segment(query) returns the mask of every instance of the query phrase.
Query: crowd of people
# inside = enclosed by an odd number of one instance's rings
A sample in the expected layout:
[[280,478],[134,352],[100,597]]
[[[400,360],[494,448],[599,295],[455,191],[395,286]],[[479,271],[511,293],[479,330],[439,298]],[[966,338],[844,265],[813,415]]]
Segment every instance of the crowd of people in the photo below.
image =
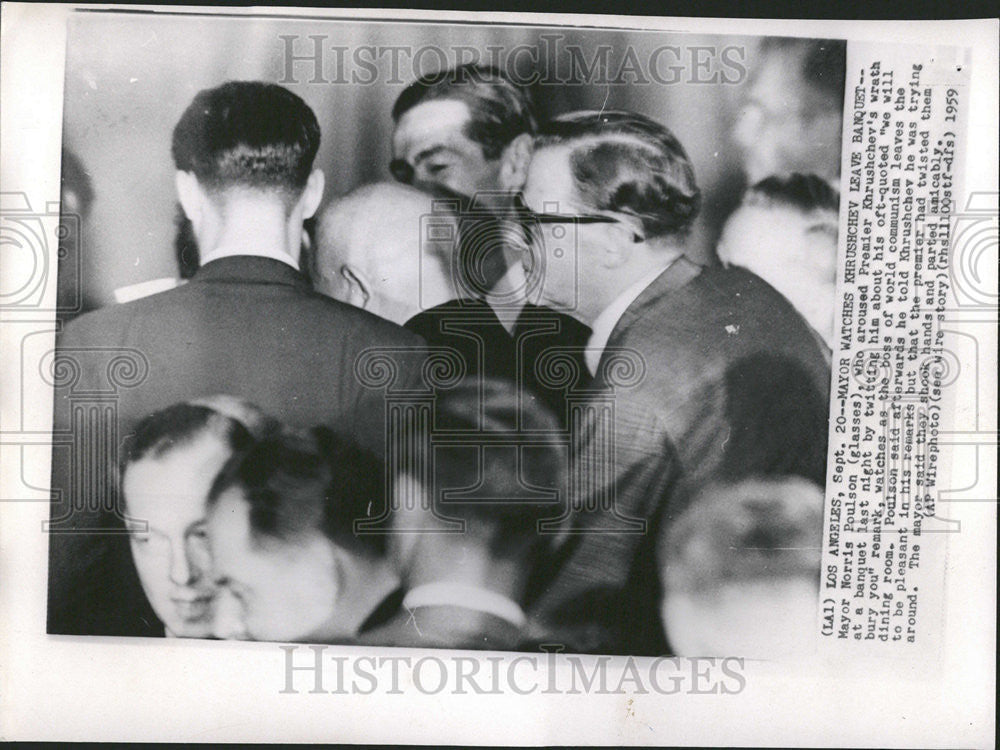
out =
[[[465,65],[416,80],[393,106],[392,181],[365,185],[323,204],[324,176],[314,165],[322,129],[307,102],[280,85],[236,80],[199,92],[174,127],[172,147],[184,237],[177,245],[182,278],[173,288],[89,312],[68,322],[58,337],[55,426],[78,437],[71,450],[54,450],[48,625],[49,633],[194,637],[502,650],[552,648],[584,653],[775,656],[809,648],[817,611],[833,323],[844,44],[822,40],[771,40],[763,48],[736,131],[750,185],[720,234],[717,263],[696,264],[684,251],[703,202],[693,166],[678,138],[659,120],[627,111],[576,111],[539,121],[527,92],[490,67]],[[124,356],[135,375],[98,406]]]

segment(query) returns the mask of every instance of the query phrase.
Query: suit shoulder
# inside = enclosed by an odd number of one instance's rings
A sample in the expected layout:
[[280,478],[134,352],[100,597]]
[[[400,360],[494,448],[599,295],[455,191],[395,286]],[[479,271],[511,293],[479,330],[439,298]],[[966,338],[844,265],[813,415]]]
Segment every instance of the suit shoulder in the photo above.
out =
[[84,340],[96,336],[104,336],[126,327],[136,320],[145,317],[161,315],[174,304],[179,304],[186,286],[182,286],[146,297],[122,303],[113,303],[86,313],[68,322],[60,336],[61,340],[69,341]]
[[423,346],[425,341],[420,336],[404,327],[367,311],[316,292],[309,292],[307,299],[325,316],[330,319],[335,319],[338,325],[345,326],[359,335],[370,337],[372,343],[389,344],[404,346]]

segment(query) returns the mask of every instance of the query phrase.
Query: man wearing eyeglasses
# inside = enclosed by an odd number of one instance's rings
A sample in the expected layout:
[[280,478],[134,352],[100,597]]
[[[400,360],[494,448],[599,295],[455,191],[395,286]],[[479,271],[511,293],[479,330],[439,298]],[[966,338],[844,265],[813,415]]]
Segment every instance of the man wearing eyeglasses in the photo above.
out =
[[[807,325],[784,298],[759,278],[742,269],[702,268],[685,258],[685,242],[699,209],[700,195],[691,163],[678,140],[662,125],[637,113],[604,111],[569,113],[541,127],[523,193],[526,209],[533,214],[532,266],[543,270],[542,300],[593,327],[585,358],[595,378],[591,399],[577,413],[569,514],[544,529],[564,536],[547,574],[541,575],[529,610],[534,637],[564,644],[569,651],[652,655],[667,650],[656,615],[659,594],[654,549],[659,527],[682,508],[691,492],[711,480],[801,470],[787,455],[826,456],[811,450],[810,440],[785,441],[783,425],[772,422],[769,409],[795,415],[802,389],[789,389],[790,396],[770,393],[766,377],[741,379],[742,362],[753,360],[756,372],[799,373],[807,386],[828,397],[830,372]],[[809,439],[826,440],[826,423],[812,411],[800,419],[812,419]],[[733,453],[728,445],[748,445],[752,447]],[[762,434],[770,439],[748,440],[746,436]]]

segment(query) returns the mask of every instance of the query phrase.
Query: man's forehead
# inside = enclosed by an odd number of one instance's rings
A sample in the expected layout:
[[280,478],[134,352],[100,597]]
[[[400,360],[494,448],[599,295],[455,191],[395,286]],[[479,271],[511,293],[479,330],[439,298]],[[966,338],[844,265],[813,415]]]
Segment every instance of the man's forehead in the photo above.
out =
[[[555,145],[544,147],[535,151],[529,166],[528,178],[524,190],[525,196],[532,194],[547,200],[577,200],[577,196],[569,158],[572,151],[571,145]],[[539,206],[536,210],[550,210]],[[554,207],[551,212],[559,212]]]
[[249,530],[249,506],[246,501],[243,493],[238,487],[230,487],[220,494],[208,514],[208,522],[214,536],[223,537],[231,541],[241,540],[248,536]]
[[393,139],[394,150],[398,155],[411,151],[417,147],[431,147],[433,141],[443,142],[456,133],[460,132],[471,116],[468,106],[463,101],[452,99],[440,99],[421,103],[408,111],[401,117],[394,130]]

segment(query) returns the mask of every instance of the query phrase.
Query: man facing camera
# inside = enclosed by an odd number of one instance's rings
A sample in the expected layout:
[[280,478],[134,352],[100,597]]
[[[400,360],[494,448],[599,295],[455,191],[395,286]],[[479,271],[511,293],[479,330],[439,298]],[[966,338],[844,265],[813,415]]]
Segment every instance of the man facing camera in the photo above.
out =
[[[207,637],[215,633],[216,593],[210,577],[210,562],[204,527],[208,493],[217,474],[232,454],[247,450],[254,441],[279,428],[277,424],[248,403],[222,395],[174,405],[143,419],[128,440],[122,471],[122,487],[130,520],[129,546],[134,567],[156,619],[140,608],[130,613],[135,620],[160,621],[167,637]],[[109,584],[105,577],[116,575],[111,566],[125,564],[120,560],[108,560],[105,571],[94,570],[94,588]],[[93,612],[95,619],[103,618],[104,612]]]
[[[586,360],[595,377],[595,389],[580,413],[574,460],[574,486],[578,488],[560,525],[565,536],[549,586],[537,592],[531,612],[540,625],[576,650],[647,654],[664,650],[656,615],[658,591],[653,542],[661,517],[678,512],[691,492],[723,470],[738,477],[742,468],[727,461],[728,439],[762,423],[779,432],[783,425],[768,422],[768,411],[731,407],[732,383],[726,378],[735,364],[762,355],[805,378],[805,386],[820,394],[828,394],[830,373],[812,333],[786,300],[758,277],[741,269],[704,269],[685,259],[685,241],[700,206],[693,167],[680,143],[668,129],[643,115],[626,112],[567,113],[541,128],[524,191],[525,202],[536,215],[535,263],[546,268],[542,296],[593,327]],[[789,464],[769,455],[756,455],[744,471]],[[787,446],[775,440],[778,449],[820,455],[809,445]],[[767,381],[756,377],[736,389],[766,388]],[[815,440],[826,440],[826,424],[814,424]]]
[[[114,393],[116,411],[111,436],[128,433],[139,418],[174,403],[213,393],[227,393],[251,401],[281,421],[294,425],[351,425],[353,439],[377,453],[386,445],[384,393],[361,386],[355,375],[355,361],[365,349],[382,345],[400,353],[397,357],[397,385],[404,388],[419,383],[424,342],[398,326],[315,292],[298,268],[303,221],[314,214],[322,196],[324,176],[313,164],[321,134],[314,113],[302,99],[278,85],[255,81],[236,81],[199,92],[174,128],[172,147],[177,194],[196,235],[201,267],[186,285],[146,298],[92,312],[71,322],[57,341],[58,355],[75,377],[55,388],[55,430],[69,430],[80,394]],[[73,460],[101,461],[98,449],[83,445],[75,458],[62,451],[53,460],[54,520],[61,531],[105,529],[121,522],[101,475],[113,466],[73,466]],[[73,569],[81,547],[98,544],[101,537],[52,534],[50,578],[58,599],[75,586]],[[79,428],[80,440],[105,428],[89,421]],[[96,477],[92,485],[70,484],[70,477]],[[90,409],[88,421],[102,415]]]
[[385,536],[355,536],[353,524],[367,518],[367,509],[380,500],[382,471],[375,458],[321,427],[311,433],[284,432],[258,442],[252,449],[231,459],[217,477],[208,496],[209,508],[207,526],[215,583],[238,603],[237,617],[243,625],[241,636],[250,639],[337,643],[350,640],[399,606],[398,579],[384,554]]
[[661,612],[672,654],[691,657],[733,656],[764,659],[804,655],[816,646],[824,499],[822,490],[812,482],[796,477],[766,480],[757,479],[708,487],[669,528],[661,548],[664,591]]
[[[459,295],[487,301],[511,336],[520,384],[554,411],[561,424],[567,420],[566,390],[585,385],[587,380],[579,352],[591,331],[572,317],[538,303],[538,269],[524,262],[528,244],[517,208],[530,161],[537,124],[530,93],[495,68],[468,64],[423,76],[404,89],[393,106],[392,174],[399,181],[432,192],[443,189],[459,198],[460,228],[463,240],[456,279]],[[545,357],[557,349],[576,359],[577,380],[566,383],[546,376]]]

